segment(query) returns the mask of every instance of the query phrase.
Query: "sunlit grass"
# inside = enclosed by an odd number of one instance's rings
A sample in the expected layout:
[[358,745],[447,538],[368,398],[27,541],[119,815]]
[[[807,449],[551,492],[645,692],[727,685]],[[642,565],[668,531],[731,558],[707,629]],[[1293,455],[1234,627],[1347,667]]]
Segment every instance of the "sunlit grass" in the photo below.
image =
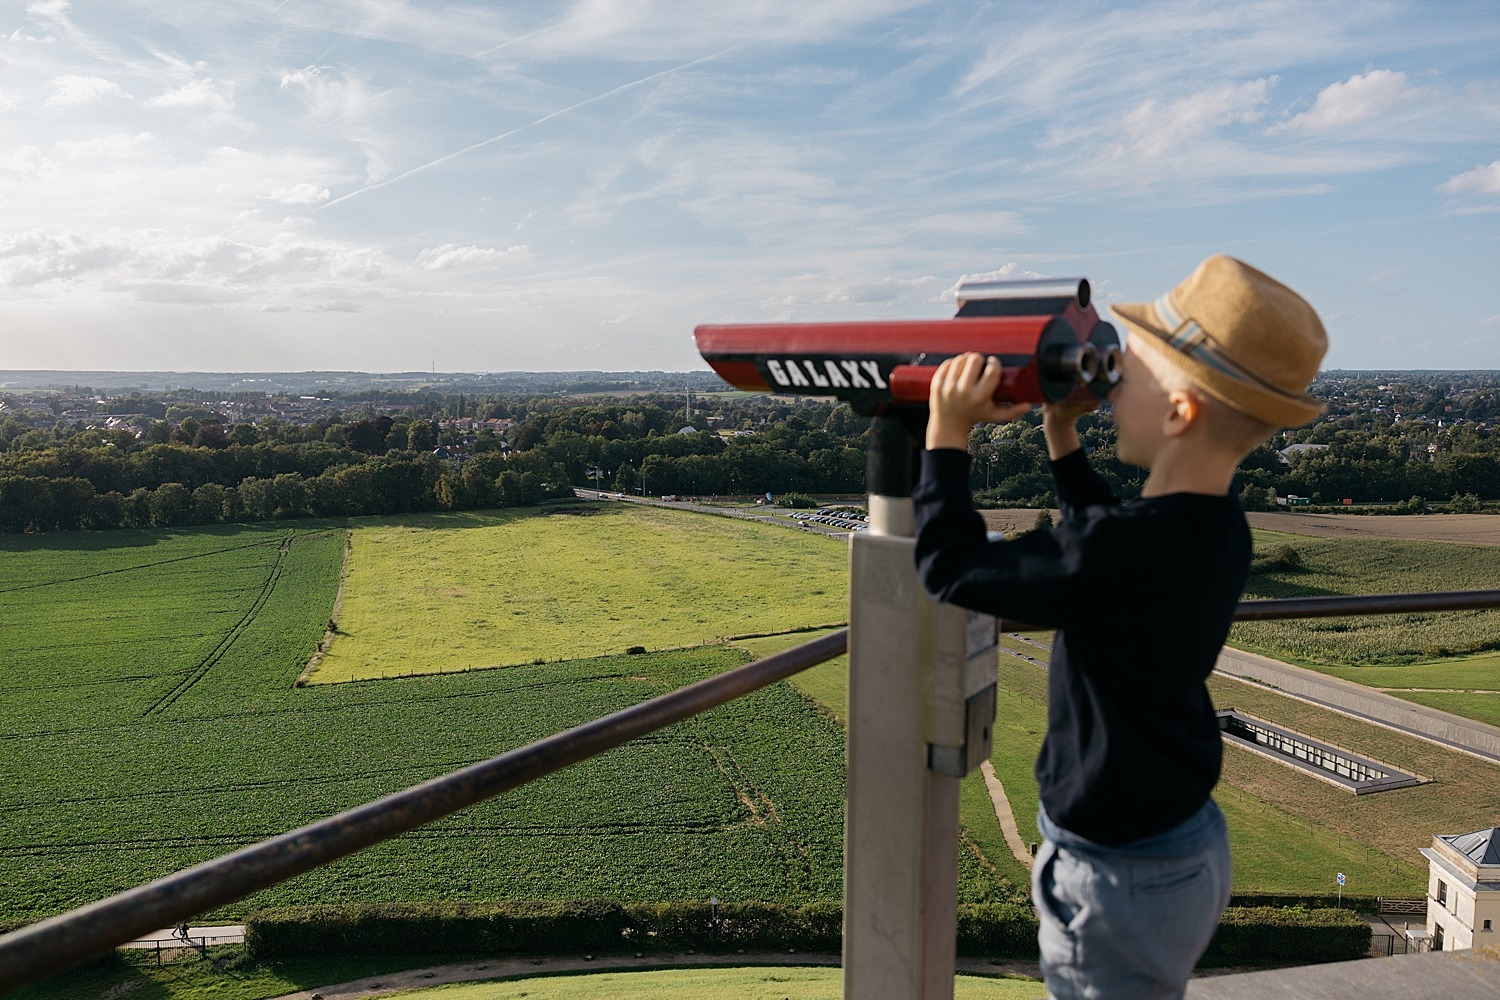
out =
[[[442,1000],[509,1000],[523,997],[533,1000],[616,1000],[628,997],[650,997],[662,1000],[764,1000],[768,998],[795,997],[799,1000],[839,1000],[842,996],[842,971],[834,967],[744,967],[721,969],[681,969],[538,978],[487,983],[456,984],[397,994],[392,996]],[[1030,1000],[1047,995],[1042,983],[1025,978],[995,979],[959,975],[955,981],[955,997],[959,1000]]]
[[311,680],[315,683],[574,659],[625,652],[636,645],[651,650],[698,645],[722,637],[840,622],[847,614],[847,550],[839,540],[745,521],[614,502],[585,509],[586,514],[540,514],[536,511],[421,515],[362,520],[354,532],[339,633]]

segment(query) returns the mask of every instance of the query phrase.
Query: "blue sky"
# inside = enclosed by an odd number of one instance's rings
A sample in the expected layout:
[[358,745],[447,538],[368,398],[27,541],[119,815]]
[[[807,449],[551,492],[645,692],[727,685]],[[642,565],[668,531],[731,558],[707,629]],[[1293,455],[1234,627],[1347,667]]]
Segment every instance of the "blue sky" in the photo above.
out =
[[954,283],[979,274],[1090,276],[1102,302],[1151,299],[1220,249],[1246,259],[1300,290],[1326,318],[1334,368],[1500,368],[1500,11],[1493,1],[1399,2],[922,3],[879,0],[402,3],[391,0],[216,0],[210,3],[40,0],[0,10],[0,368],[443,371],[701,368],[690,334],[699,322],[951,316]]

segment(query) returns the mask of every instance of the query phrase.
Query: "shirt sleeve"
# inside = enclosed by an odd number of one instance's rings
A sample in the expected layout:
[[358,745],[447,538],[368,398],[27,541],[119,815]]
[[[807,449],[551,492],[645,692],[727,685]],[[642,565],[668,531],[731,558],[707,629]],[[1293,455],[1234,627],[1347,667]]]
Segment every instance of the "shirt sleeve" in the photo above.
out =
[[[1111,603],[1111,568],[1121,565],[1121,556],[1111,551],[1121,541],[1106,520],[1084,517],[1048,529],[1028,532],[1013,540],[988,542],[983,521],[973,507],[966,480],[970,461],[966,453],[950,448],[923,452],[921,477],[913,494],[916,531],[915,557],[919,576],[925,590],[937,600],[1045,628],[1062,628],[1093,615]],[[1067,468],[1074,456],[1065,456],[1063,475],[1071,477],[1078,488],[1074,498],[1094,497],[1100,487],[1110,500],[1107,486],[1089,471],[1080,451],[1075,457],[1084,474]]]
[[1098,505],[1118,506],[1120,502],[1108,484],[1087,461],[1084,451],[1080,448],[1052,462],[1052,471],[1057,490],[1061,511],[1064,518],[1072,517],[1087,507]]

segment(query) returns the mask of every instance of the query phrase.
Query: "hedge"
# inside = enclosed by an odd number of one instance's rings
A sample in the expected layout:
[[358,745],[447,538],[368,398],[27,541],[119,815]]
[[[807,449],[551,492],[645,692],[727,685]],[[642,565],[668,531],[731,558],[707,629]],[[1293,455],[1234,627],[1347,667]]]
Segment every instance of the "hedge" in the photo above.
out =
[[[563,902],[415,903],[280,908],[250,913],[245,922],[247,951],[258,959],[308,955],[609,953],[622,951],[751,950],[838,952],[841,945],[842,905],[830,901],[797,906],[769,903],[689,903],[623,904],[598,900]],[[1231,906],[1225,913],[1201,966],[1326,962],[1357,959],[1368,952],[1371,934],[1368,924],[1351,910]],[[1036,958],[1037,921],[1027,904],[964,904],[958,908],[957,951],[961,956]]]
[[[293,907],[255,911],[245,919],[247,951],[258,958],[316,955],[559,953],[698,949],[793,950],[836,953],[841,948],[842,908],[839,902],[821,902],[798,906],[769,903],[693,903],[621,904],[609,901],[568,902],[418,903]],[[958,952],[989,956],[1032,957],[1036,954],[1036,922],[1027,906],[1016,904],[962,904],[958,910]]]
[[1317,909],[1258,907],[1232,907],[1225,912],[1200,966],[1251,965],[1273,961],[1285,963],[1311,964],[1358,959],[1368,954],[1372,933],[1369,923],[1349,909]]

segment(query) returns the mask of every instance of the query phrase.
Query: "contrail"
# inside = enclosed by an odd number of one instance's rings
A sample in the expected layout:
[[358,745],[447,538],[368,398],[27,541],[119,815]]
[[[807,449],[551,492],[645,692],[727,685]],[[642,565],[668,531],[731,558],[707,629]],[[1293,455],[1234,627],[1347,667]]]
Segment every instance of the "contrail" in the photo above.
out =
[[281,0],[281,2],[242,36],[242,40],[247,39],[291,1],[292,0]]
[[445,164],[474,151],[503,140],[565,114],[654,80],[718,58],[741,47],[733,46],[720,51],[621,85],[609,90],[543,116],[531,122],[461,149],[410,169],[389,179],[367,185],[323,204],[318,210],[325,209],[363,194],[390,186],[414,175]]

